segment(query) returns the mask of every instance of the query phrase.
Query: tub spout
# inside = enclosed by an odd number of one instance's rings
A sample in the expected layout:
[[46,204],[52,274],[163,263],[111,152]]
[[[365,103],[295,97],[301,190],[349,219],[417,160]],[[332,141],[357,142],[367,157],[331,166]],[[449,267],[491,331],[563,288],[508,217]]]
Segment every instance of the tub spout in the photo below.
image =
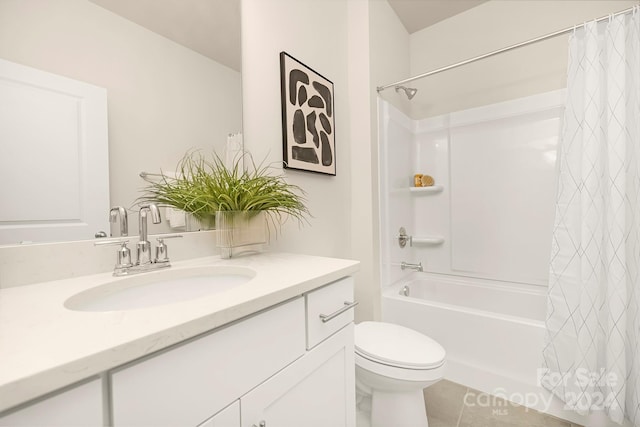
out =
[[421,272],[423,272],[423,267],[421,262],[415,264],[404,262],[402,262],[401,265],[401,270],[410,269]]

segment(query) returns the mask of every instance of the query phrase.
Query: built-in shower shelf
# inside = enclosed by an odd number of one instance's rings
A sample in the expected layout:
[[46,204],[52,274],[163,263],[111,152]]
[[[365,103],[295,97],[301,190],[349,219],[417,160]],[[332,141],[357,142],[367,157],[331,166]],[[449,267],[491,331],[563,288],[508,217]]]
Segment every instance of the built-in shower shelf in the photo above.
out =
[[409,187],[409,189],[411,193],[427,194],[432,194],[441,192],[445,188],[441,185],[432,185],[434,186],[422,187]]
[[431,236],[427,237],[413,237],[412,240],[412,245],[419,246],[434,246],[443,244],[445,240],[443,237],[437,236]]

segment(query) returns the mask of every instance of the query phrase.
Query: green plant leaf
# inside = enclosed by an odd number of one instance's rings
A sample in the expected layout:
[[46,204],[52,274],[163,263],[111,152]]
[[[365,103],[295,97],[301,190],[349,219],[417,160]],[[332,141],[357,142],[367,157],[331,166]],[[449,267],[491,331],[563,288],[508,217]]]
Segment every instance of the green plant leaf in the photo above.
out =
[[[274,168],[264,165],[264,161],[257,165],[250,154],[246,152],[235,161],[231,168],[227,168],[221,158],[215,153],[208,159],[200,151],[189,151],[179,162],[175,171],[175,178],[163,174],[159,180],[145,179],[148,184],[137,201],[140,205],[151,202],[164,206],[169,206],[189,212],[199,219],[214,216],[216,211],[265,211],[272,226],[279,226],[291,216],[300,223],[308,222],[309,212],[305,204],[305,193],[300,187],[286,182],[282,174],[272,173]],[[248,159],[249,167],[245,170],[240,169],[240,161],[244,159]]]

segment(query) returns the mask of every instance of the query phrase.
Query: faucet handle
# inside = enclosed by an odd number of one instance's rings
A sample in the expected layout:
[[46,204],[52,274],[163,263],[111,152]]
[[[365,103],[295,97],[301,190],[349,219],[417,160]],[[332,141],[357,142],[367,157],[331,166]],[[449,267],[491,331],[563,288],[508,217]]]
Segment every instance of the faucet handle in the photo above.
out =
[[157,241],[158,243],[155,249],[155,263],[169,263],[168,253],[168,249],[164,241],[165,239],[178,238],[182,238],[182,235],[176,234],[177,235],[172,235],[157,237]]
[[115,240],[103,240],[94,242],[94,246],[100,246],[115,245],[122,244],[120,245],[125,245],[130,241],[127,239],[117,239]]
[[128,241],[123,241],[117,255],[117,262],[115,268],[118,269],[131,267],[133,265],[131,261],[131,252],[127,245]]
[[127,268],[132,266],[131,259],[131,254],[130,250],[127,246],[129,239],[120,240],[114,240],[102,241],[94,242],[94,246],[121,245],[117,254],[117,261],[115,267],[116,271],[119,269]]
[[409,245],[409,246],[413,246],[412,241],[412,236],[408,235],[405,228],[404,227],[400,227],[399,231],[399,235],[397,237],[400,248],[404,248],[406,245],[408,241]]

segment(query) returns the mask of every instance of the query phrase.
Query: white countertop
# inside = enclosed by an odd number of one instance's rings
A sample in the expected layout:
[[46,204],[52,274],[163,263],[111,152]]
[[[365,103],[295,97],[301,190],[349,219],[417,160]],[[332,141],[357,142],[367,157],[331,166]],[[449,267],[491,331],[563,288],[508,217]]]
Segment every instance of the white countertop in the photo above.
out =
[[155,307],[125,311],[93,312],[72,311],[64,307],[65,300],[79,292],[117,279],[106,273],[16,287],[0,290],[0,411],[108,370],[304,293],[358,271],[358,261],[282,253],[262,253],[255,255],[223,260],[218,257],[210,257],[174,263],[171,269],[211,265],[243,266],[255,270],[256,276],[247,283],[229,290],[192,300]]

